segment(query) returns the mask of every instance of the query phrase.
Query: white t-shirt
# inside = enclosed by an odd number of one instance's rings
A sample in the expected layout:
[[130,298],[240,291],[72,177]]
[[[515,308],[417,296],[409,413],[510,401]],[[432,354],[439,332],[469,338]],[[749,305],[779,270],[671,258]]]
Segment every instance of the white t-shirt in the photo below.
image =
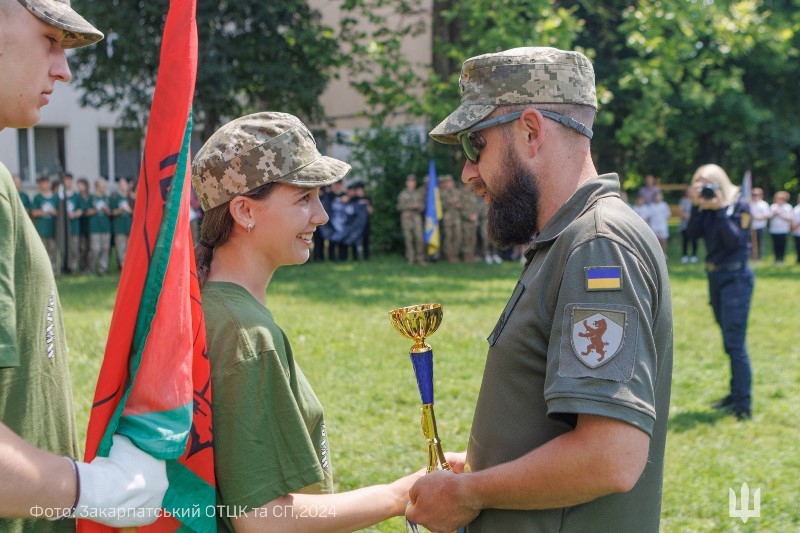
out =
[[649,209],[649,224],[658,238],[667,238],[669,233],[668,224],[669,217],[671,216],[671,211],[669,205],[664,201],[650,204]]
[[771,215],[770,205],[765,200],[761,199],[750,204],[750,207],[752,219],[752,229],[758,230],[760,229],[764,229],[767,225]]
[[649,224],[651,214],[651,210],[652,204],[644,204],[640,205],[636,204],[631,207],[639,216]]
[[787,203],[781,204],[773,203],[771,207],[772,216],[769,225],[769,233],[774,234],[789,234],[791,227],[791,222],[793,214],[792,206]]

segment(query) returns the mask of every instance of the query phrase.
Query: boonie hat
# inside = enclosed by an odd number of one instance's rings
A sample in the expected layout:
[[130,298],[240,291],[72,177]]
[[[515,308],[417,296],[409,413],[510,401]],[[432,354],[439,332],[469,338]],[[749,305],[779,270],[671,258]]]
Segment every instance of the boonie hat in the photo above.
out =
[[467,129],[485,118],[500,105],[531,104],[580,104],[597,108],[594,70],[588,58],[579,52],[561,50],[549,47],[522,47],[495,53],[481,55],[466,60],[463,65],[459,82],[461,94],[461,105],[429,133],[434,140],[447,144],[456,144],[460,142],[456,134]]
[[194,158],[192,166],[192,184],[202,208],[206,211],[223,204],[240,195],[268,183],[276,182],[311,188],[329,185],[341,180],[352,168],[346,163],[320,154],[313,136],[303,123],[293,115],[276,112],[261,112],[236,119],[223,126],[210,137]]
[[65,38],[62,42],[62,47],[66,49],[82,47],[93,44],[103,39],[104,35],[70,7],[70,0],[17,0],[39,19],[66,32]]

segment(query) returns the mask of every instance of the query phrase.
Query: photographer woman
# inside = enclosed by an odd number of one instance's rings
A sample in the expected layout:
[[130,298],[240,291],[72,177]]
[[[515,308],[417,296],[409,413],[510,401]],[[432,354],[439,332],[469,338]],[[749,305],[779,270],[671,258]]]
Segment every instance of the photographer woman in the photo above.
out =
[[690,191],[693,204],[688,230],[689,236],[704,237],[707,252],[706,267],[709,284],[710,301],[716,321],[722,330],[724,348],[730,359],[731,371],[730,393],[712,406],[730,412],[739,420],[751,419],[751,369],[745,343],[747,323],[754,284],[754,275],[747,262],[750,252],[750,225],[751,219],[748,202],[741,198],[739,188],[734,186],[723,169],[717,165],[709,164],[700,167],[694,174]]

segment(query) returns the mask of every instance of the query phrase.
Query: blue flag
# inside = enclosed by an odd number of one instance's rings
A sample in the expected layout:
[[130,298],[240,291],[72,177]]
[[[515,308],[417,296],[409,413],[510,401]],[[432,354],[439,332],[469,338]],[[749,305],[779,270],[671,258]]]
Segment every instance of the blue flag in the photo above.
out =
[[434,160],[430,159],[429,167],[426,201],[424,221],[424,240],[428,247],[428,255],[434,254],[439,250],[440,244],[440,230],[439,223],[442,217],[442,209],[435,164]]

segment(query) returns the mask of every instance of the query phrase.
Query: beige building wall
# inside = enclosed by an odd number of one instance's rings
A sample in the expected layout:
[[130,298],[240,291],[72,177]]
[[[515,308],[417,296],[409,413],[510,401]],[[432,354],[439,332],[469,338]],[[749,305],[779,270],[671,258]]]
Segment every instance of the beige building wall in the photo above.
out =
[[[100,174],[100,130],[114,130],[117,120],[116,113],[104,108],[84,108],[79,105],[79,93],[68,83],[57,83],[49,104],[41,109],[41,119],[36,128],[62,129],[64,136],[64,144],[65,170],[70,171],[75,175],[94,179]],[[28,164],[35,169],[33,176],[26,176],[31,186],[35,177],[44,172],[52,175],[53,169],[36,168],[34,153],[20,154],[19,129],[6,128],[0,132],[0,160],[15,174]],[[33,134],[29,128],[23,132],[30,138]],[[20,156],[30,158],[30,162],[22,162]]]
[[[332,79],[322,96],[321,101],[327,117],[334,126],[320,125],[314,130],[325,130],[329,141],[327,148],[328,155],[346,160],[350,149],[344,144],[335,142],[338,139],[350,139],[356,130],[369,128],[369,121],[363,114],[368,111],[363,98],[351,85],[351,81],[346,68],[340,68],[338,79]],[[414,66],[420,77],[427,77],[432,60],[432,40],[430,24],[426,22],[424,32],[412,38],[407,38],[402,47],[402,52],[407,60]],[[332,27],[338,34],[343,16],[340,0],[309,0],[309,5],[322,13],[322,24]],[[417,127],[423,134],[427,134],[427,125],[423,119],[402,114],[390,116],[386,126],[411,125]],[[432,0],[423,0],[422,7],[429,22],[432,12]],[[402,22],[399,17],[395,16],[388,19],[390,25],[398,25]],[[362,29],[368,33],[378,28],[365,24]]]
[[[93,109],[79,107],[79,93],[72,84],[58,83],[50,104],[42,109],[41,121],[36,127],[62,129],[64,133],[65,170],[73,172],[76,176],[94,179],[100,174],[101,131],[109,131],[109,143],[113,143],[113,131],[117,124],[117,113],[103,108]],[[347,143],[357,129],[369,128],[368,120],[362,114],[367,111],[362,97],[350,85],[350,79],[346,68],[341,68],[338,79],[332,79],[328,87],[321,97],[323,108],[332,125],[322,124],[311,128],[316,131],[325,130],[327,141],[321,147],[328,155],[347,160],[351,149]],[[432,59],[431,48],[432,42],[430,24],[426,23],[425,31],[417,36],[407,39],[402,48],[402,52],[410,63],[418,70],[419,76],[427,78]],[[17,130],[8,128],[0,132],[0,160],[13,172],[17,172],[25,165],[20,156],[19,134]],[[322,13],[322,22],[338,32],[343,16],[341,10],[341,0],[309,0],[309,4]],[[421,119],[398,114],[390,117],[387,126],[411,125],[419,129],[421,135],[427,135],[428,125]],[[432,11],[432,0],[423,0],[422,7],[429,21]],[[390,25],[402,22],[398,17],[389,20]],[[21,155],[34,161],[34,153]],[[110,145],[106,151],[113,154],[115,149]],[[29,177],[32,185],[35,175]],[[37,175],[44,169],[36,169]],[[365,26],[366,30],[376,30]]]

